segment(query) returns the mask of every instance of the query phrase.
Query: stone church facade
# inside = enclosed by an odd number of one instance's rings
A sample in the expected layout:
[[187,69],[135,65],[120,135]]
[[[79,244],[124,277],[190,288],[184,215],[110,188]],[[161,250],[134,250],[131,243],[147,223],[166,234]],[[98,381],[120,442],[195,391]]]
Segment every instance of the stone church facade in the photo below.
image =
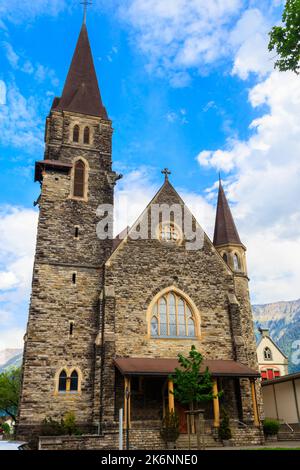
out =
[[[245,247],[240,240],[223,188],[220,182],[214,239],[213,243],[191,215],[192,229],[202,234],[201,248],[189,250],[184,225],[187,208],[165,173],[165,181],[134,226],[115,239],[111,237],[100,239],[96,229],[99,223],[99,205],[113,205],[115,185],[120,176],[112,170],[112,126],[101,98],[86,27],[83,23],[61,98],[55,98],[46,123],[44,160],[36,162],[35,178],[41,185],[41,194],[38,200],[39,218],[29,317],[25,339],[22,387],[17,432],[22,437],[39,433],[42,421],[48,416],[58,420],[68,411],[74,411],[78,423],[85,432],[99,436],[98,445],[117,430],[119,409],[124,407],[125,421],[137,448],[160,447],[159,427],[166,410],[178,410],[181,435],[187,433],[185,408],[174,401],[173,386],[170,376],[176,366],[178,353],[188,354],[193,344],[203,355],[214,379],[214,391],[223,390],[224,394],[205,407],[206,433],[212,440],[217,433],[224,406],[230,417],[234,441],[239,442],[258,442],[262,439],[260,421],[262,414],[260,384],[249,292]],[[153,207],[174,206],[182,216],[182,223],[175,220],[172,210],[166,218],[160,209],[153,236]],[[143,224],[143,238],[135,236]]]

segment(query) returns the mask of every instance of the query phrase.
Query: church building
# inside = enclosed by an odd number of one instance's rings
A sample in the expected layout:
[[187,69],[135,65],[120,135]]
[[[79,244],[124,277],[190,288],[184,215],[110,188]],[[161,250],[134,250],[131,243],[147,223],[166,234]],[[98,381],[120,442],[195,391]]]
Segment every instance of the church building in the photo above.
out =
[[[205,406],[205,431],[209,442],[218,441],[218,430],[224,409],[229,414],[234,443],[257,443],[262,441],[261,421],[262,415],[260,380],[250,300],[245,247],[238,234],[224,190],[220,180],[213,242],[203,231],[172,184],[169,171],[164,170],[162,185],[134,225],[116,238],[99,236],[104,219],[104,233],[112,219],[98,208],[113,207],[115,186],[120,176],[112,168],[112,123],[101,98],[86,25],[84,21],[61,97],[55,98],[46,121],[44,159],[36,162],[34,179],[41,185],[41,193],[38,199],[39,217],[29,316],[25,340],[20,406],[17,427],[17,436],[25,438],[33,434],[39,435],[43,420],[47,417],[59,420],[69,411],[74,412],[79,427],[87,434],[97,436],[99,444],[117,433],[120,407],[124,409],[124,429],[130,429],[130,437],[136,449],[161,448],[160,426],[167,409],[178,412],[182,437],[187,432],[185,407],[174,400],[173,385],[170,375],[178,365],[178,353],[188,355],[192,345],[202,354],[213,378],[215,398]],[[200,237],[199,247],[194,247],[186,228],[186,219],[190,219],[190,232]],[[224,394],[218,399],[217,392],[221,390]],[[172,208],[166,216],[165,207]]]

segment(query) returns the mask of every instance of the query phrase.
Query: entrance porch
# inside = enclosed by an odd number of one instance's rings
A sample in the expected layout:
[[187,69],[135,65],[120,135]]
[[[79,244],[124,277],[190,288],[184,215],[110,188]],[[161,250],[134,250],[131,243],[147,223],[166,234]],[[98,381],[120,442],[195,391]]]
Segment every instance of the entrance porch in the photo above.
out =
[[[172,411],[176,410],[179,417],[181,436],[178,441],[184,441],[183,437],[187,432],[187,408],[174,400],[173,383],[169,377],[179,365],[177,359],[125,358],[115,359],[116,373],[115,420],[118,421],[118,412],[120,408],[124,408],[124,430],[128,429],[133,436],[138,429],[160,430],[162,420],[167,410]],[[204,362],[203,369],[207,366],[212,374],[213,380],[214,394],[223,389],[224,394],[220,399],[216,397],[213,401],[204,405],[205,431],[209,446],[219,442],[218,437],[218,430],[221,418],[221,410],[223,406],[229,414],[233,437],[237,434],[247,436],[249,433],[249,443],[253,442],[251,429],[255,428],[259,431],[260,423],[256,392],[255,381],[260,376],[258,372],[244,365],[234,361],[211,360]]]

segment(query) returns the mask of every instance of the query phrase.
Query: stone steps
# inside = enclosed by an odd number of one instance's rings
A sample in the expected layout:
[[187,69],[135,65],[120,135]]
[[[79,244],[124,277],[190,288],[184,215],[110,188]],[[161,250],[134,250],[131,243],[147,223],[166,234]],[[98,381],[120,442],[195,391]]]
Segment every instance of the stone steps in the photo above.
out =
[[[179,450],[189,450],[189,441],[188,434],[181,434],[176,443],[176,448]],[[205,437],[205,447],[219,447],[223,445],[218,441],[210,434],[206,434]],[[197,450],[197,437],[194,433],[190,436],[191,440],[191,450]]]

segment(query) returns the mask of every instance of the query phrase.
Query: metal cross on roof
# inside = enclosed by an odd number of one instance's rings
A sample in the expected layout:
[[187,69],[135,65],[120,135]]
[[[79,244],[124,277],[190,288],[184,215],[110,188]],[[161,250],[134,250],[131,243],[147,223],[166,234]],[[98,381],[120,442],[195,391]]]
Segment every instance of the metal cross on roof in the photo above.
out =
[[92,1],[88,0],[84,0],[80,3],[84,6],[84,13],[83,20],[83,24],[86,24],[87,8],[88,6],[92,5]]
[[167,168],[166,168],[160,172],[165,175],[165,181],[167,181],[169,176],[171,173],[171,171]]

